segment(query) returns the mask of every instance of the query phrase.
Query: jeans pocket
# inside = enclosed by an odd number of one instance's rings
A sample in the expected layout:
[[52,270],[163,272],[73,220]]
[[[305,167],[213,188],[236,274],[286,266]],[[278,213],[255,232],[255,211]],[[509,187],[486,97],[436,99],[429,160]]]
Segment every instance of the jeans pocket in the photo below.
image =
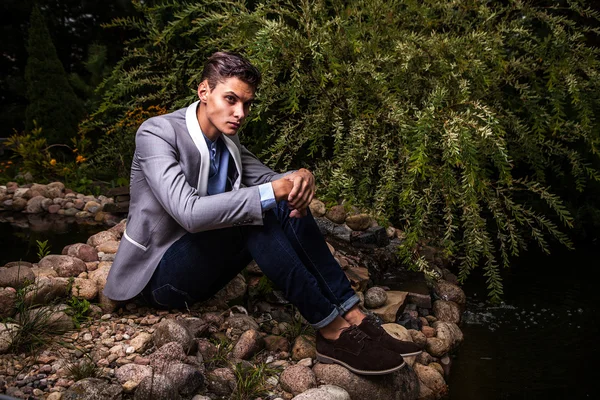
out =
[[187,292],[180,290],[169,284],[166,284],[152,291],[152,298],[153,302],[157,305],[161,307],[170,308],[184,308],[192,305],[192,300]]

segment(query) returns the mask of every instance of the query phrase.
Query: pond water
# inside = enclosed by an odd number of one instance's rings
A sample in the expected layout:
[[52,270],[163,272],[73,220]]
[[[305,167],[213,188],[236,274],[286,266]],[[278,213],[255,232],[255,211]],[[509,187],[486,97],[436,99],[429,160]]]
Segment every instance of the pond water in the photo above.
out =
[[451,399],[460,400],[491,399],[578,399],[595,397],[597,373],[593,366],[600,355],[597,289],[600,276],[600,246],[590,246],[574,251],[555,249],[550,257],[533,250],[515,261],[514,265],[504,274],[505,290],[504,303],[495,307],[486,302],[487,289],[481,276],[475,276],[463,287],[469,299],[461,328],[466,338],[454,358],[449,383]]
[[97,223],[93,220],[47,214],[28,214],[0,212],[0,266],[11,261],[23,261],[36,262],[40,259],[37,255],[38,248],[37,241],[47,241],[52,254],[61,254],[62,249],[67,245],[80,242],[85,243],[89,236],[108,228],[104,225]]

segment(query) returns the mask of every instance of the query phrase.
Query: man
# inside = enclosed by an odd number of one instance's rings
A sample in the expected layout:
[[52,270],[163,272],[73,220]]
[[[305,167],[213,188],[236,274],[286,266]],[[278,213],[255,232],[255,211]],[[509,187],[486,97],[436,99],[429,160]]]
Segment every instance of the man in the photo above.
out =
[[141,293],[153,305],[164,308],[179,308],[211,297],[254,259],[263,271],[316,330],[318,359],[324,362],[341,364],[358,374],[383,374],[392,372],[404,366],[402,355],[417,355],[421,350],[411,343],[397,341],[357,308],[359,300],[341,269],[331,254],[308,208],[315,191],[314,177],[308,170],[302,169],[286,174],[277,174],[265,166],[240,143],[237,132],[247,115],[260,79],[260,72],[240,55],[218,52],[211,56],[205,66],[198,89],[199,100],[187,108],[146,120],[138,130],[131,174],[131,200],[126,230],[110,272],[104,292],[109,298],[119,301],[128,300]]

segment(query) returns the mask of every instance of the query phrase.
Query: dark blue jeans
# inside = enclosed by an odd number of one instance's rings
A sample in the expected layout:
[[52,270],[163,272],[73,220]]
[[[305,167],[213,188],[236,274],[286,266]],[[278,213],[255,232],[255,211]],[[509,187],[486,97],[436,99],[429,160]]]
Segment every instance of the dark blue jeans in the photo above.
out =
[[296,306],[305,319],[316,329],[322,328],[357,304],[359,300],[342,270],[332,255],[310,212],[303,219],[289,218],[290,210],[286,202],[282,201],[273,209],[265,213],[262,226],[243,226],[186,234],[167,250],[143,293],[145,297],[156,306],[167,308],[181,308],[196,302],[208,299],[223,287],[254,258],[264,274],[281,290],[289,301]]

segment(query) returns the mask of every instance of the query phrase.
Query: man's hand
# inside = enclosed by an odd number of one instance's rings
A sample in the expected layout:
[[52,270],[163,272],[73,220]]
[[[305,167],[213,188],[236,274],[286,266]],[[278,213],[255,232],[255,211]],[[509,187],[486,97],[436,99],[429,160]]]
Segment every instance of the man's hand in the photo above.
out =
[[278,180],[272,182],[275,195],[277,201],[283,200],[287,200],[292,211],[289,217],[300,218],[307,215],[307,208],[313,198],[315,190],[315,180],[313,174],[306,169],[301,169]]
[[289,216],[299,218],[306,216],[306,210],[313,198],[315,190],[315,180],[313,174],[308,170],[303,168],[295,172],[284,177],[286,179],[293,183],[293,187],[287,199],[290,206],[293,210]]

